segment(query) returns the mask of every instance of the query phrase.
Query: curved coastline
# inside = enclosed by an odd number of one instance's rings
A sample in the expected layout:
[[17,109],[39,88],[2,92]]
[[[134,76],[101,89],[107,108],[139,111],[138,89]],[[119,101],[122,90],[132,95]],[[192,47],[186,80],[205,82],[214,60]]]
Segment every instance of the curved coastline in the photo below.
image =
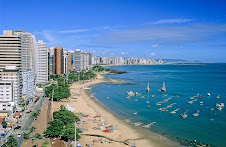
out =
[[[182,145],[175,141],[173,141],[169,139],[164,136],[158,134],[150,130],[146,130],[146,129],[140,127],[136,127],[130,123],[127,123],[123,121],[123,119],[118,116],[103,104],[96,99],[91,99],[91,101],[86,99],[86,101],[90,107],[97,107],[94,105],[96,105],[108,113],[107,115],[111,115],[111,118],[118,121],[129,128],[130,129],[136,132],[138,136],[142,136],[141,138],[136,141],[134,142],[139,146],[143,146],[142,141],[138,141],[141,139],[145,142],[145,146],[161,146],[159,147],[170,146],[174,147],[178,146],[182,146]],[[101,81],[93,83],[87,83],[87,87],[91,88],[92,86],[103,83],[116,83],[114,84],[121,83],[119,84],[124,83],[126,84],[127,82],[117,79],[106,78],[106,76],[99,74],[98,75],[99,78],[96,80],[100,80],[101,78]],[[88,91],[85,91],[86,94],[89,98],[92,94],[92,93],[89,89]],[[129,137],[128,140],[130,140]],[[132,138],[131,140],[133,140]]]

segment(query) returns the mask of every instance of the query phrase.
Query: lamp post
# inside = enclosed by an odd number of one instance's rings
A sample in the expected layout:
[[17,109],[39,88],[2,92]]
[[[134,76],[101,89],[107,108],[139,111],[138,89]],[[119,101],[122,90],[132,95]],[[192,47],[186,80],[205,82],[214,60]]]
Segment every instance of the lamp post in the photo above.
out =
[[74,125],[75,127],[75,147],[76,147],[76,120]]

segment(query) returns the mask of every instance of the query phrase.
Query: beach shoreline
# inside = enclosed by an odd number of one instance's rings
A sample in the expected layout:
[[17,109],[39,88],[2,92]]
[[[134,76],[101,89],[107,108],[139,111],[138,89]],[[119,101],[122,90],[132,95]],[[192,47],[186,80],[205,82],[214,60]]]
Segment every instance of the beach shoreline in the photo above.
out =
[[[135,145],[139,147],[144,147],[159,146],[181,146],[180,144],[169,139],[165,137],[152,132],[153,133],[146,133],[139,128],[132,125],[123,121],[122,119],[118,117],[112,112],[102,104],[95,99],[92,95],[89,89],[94,85],[103,83],[107,82],[118,83],[123,83],[125,82],[115,79],[108,79],[99,73],[97,75],[97,79],[91,81],[83,84],[78,82],[74,83],[70,86],[70,90],[71,94],[69,102],[54,102],[54,107],[55,111],[60,107],[58,106],[62,105],[73,107],[76,109],[73,113],[84,113],[90,115],[85,118],[81,118],[81,120],[85,120],[88,124],[79,124],[78,127],[84,128],[89,131],[85,131],[81,134],[82,138],[78,142],[84,147],[87,143],[92,145],[93,147],[98,146],[105,146],[109,147],[114,146],[127,146],[123,143],[126,141],[137,144]],[[107,121],[109,126],[110,124],[119,128],[110,133],[105,133],[100,130],[93,130],[92,127],[97,127],[97,123],[90,122],[89,119],[93,119],[94,115],[101,115],[100,122]],[[102,136],[100,137],[107,142],[112,142],[110,143],[93,143],[93,139],[94,141],[98,136]],[[74,99],[76,96],[76,100]]]

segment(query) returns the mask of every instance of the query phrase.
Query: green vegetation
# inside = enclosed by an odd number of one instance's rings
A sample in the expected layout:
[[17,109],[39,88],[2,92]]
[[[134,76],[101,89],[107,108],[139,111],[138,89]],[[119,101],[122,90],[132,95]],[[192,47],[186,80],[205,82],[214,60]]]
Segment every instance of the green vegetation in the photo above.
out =
[[96,66],[93,66],[92,70],[96,71],[96,72],[109,71],[111,70],[107,68],[105,68],[99,65],[94,65]]
[[33,119],[37,119],[38,115],[40,114],[40,110],[36,111],[38,112],[33,112],[32,115]]
[[96,75],[93,70],[87,70],[89,71],[83,70],[80,72],[76,72],[74,71],[69,74],[68,79],[71,81],[76,81],[89,80],[93,79],[97,76]]
[[2,147],[17,147],[18,145],[17,141],[14,137],[10,137],[8,140]]
[[41,139],[42,137],[39,133],[35,133],[34,138]]
[[33,126],[32,126],[29,131],[29,133],[32,133],[36,128]]
[[[75,121],[79,121],[79,118],[72,112],[68,110],[62,105],[60,106],[60,110],[53,113],[53,116],[54,120],[50,121],[49,124],[50,125],[46,130],[44,133],[45,137],[53,138],[56,137],[60,137],[61,135],[61,139],[66,141],[71,140],[73,140],[75,136],[75,129],[74,125]],[[82,132],[80,130],[76,130],[76,137],[79,138],[80,138],[79,134],[77,134]]]
[[70,111],[65,109],[61,109],[60,111],[57,111],[53,113],[53,117],[54,119],[58,119],[62,121],[64,124],[64,125],[69,124],[75,123],[74,122],[79,120],[79,119],[74,113]]
[[31,133],[27,133],[25,132],[24,131],[23,136],[25,140],[28,139],[29,139],[29,134]]
[[51,144],[47,141],[46,141],[42,143],[41,147],[51,147]]
[[3,123],[1,123],[3,128],[7,128],[7,124],[5,120],[5,117],[2,122]]
[[51,85],[45,88],[45,93],[47,97],[52,97],[52,93],[53,95],[53,100],[55,101],[59,101],[61,99],[68,98],[70,96],[70,92],[68,88],[69,87],[69,83],[67,79],[62,77],[58,75],[52,75],[53,77],[56,81],[56,83],[55,84],[51,84]]

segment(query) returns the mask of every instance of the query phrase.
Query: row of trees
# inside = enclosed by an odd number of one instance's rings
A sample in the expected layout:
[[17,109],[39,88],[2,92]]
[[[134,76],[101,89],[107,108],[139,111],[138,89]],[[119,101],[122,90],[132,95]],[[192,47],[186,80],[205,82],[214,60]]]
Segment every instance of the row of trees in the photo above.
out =
[[94,71],[90,70],[86,71],[87,70],[83,70],[80,72],[73,71],[69,74],[68,79],[72,82],[78,81],[89,80],[94,79],[96,77],[96,73],[95,75]]
[[[70,141],[74,140],[75,134],[75,130],[74,123],[77,121],[79,121],[79,118],[72,112],[68,110],[62,105],[61,104],[60,110],[53,113],[53,120],[49,122],[49,126],[44,133],[45,137],[52,138],[59,137],[63,140],[65,141],[72,140]],[[80,137],[78,133],[82,133],[81,132],[80,130],[76,130],[76,138],[78,138],[79,140]]]
[[69,85],[69,81],[65,78],[61,76],[57,75],[53,75],[52,78],[56,80],[55,84],[51,84],[50,86],[46,87],[45,88],[45,93],[47,97],[52,97],[53,95],[53,100],[55,101],[59,101],[61,99],[68,98],[70,96]]
[[109,71],[110,71],[110,69],[102,67],[103,66],[98,65],[94,65],[92,68],[92,70],[96,71],[96,72]]

